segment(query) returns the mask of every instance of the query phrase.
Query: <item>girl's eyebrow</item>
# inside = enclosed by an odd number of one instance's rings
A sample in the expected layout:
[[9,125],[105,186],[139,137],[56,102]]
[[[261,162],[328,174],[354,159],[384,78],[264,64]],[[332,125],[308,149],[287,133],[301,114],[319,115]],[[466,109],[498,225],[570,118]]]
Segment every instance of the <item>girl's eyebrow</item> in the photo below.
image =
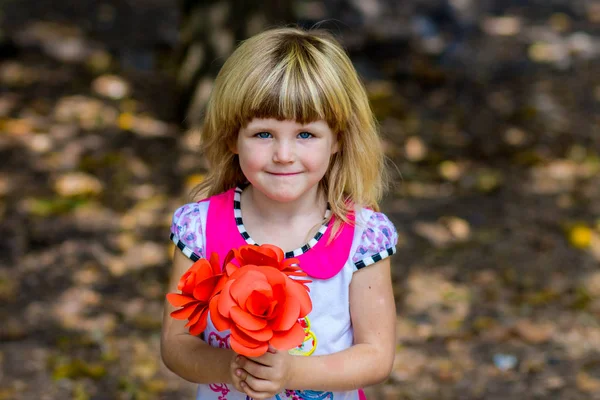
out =
[[[250,130],[263,130],[267,131],[272,130],[276,130],[277,128],[268,124],[261,123],[259,124],[254,124],[256,125],[248,124],[245,129]],[[319,128],[312,122],[309,123],[300,125],[297,129],[303,129],[318,130]]]

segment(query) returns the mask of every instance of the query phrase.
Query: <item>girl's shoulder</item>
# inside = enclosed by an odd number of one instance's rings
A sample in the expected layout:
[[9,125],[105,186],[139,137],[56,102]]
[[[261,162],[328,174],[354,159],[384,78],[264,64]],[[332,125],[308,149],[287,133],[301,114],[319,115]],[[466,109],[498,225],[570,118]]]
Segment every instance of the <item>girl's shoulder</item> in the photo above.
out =
[[204,258],[204,229],[208,208],[209,201],[199,201],[201,202],[188,203],[177,208],[173,214],[172,218],[170,238],[179,249],[189,258],[195,261],[199,258]]
[[353,247],[357,250],[353,253],[352,260],[357,270],[386,258],[396,253],[396,247],[398,240],[398,234],[394,225],[391,221],[384,213],[375,211],[368,209],[362,209],[357,212],[356,225],[358,234],[354,239],[358,242]]

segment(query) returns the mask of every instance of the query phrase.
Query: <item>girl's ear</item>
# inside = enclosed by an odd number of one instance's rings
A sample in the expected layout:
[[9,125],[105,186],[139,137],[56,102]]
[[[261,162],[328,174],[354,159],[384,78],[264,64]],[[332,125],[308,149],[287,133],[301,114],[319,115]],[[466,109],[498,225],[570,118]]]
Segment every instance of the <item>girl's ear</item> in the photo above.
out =
[[334,138],[334,142],[332,143],[331,150],[331,155],[336,154],[340,149],[341,145],[339,136],[341,135],[337,134],[336,134]]
[[231,140],[230,142],[229,140],[228,146],[229,150],[234,154],[238,154],[237,147],[237,140]]

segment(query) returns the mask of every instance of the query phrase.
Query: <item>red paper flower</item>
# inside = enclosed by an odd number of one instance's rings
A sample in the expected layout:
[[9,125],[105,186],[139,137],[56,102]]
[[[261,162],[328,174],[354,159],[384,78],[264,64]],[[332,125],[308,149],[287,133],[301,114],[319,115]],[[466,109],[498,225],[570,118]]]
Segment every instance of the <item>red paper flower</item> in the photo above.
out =
[[[268,244],[264,244],[259,246],[253,245],[244,245],[236,249],[232,249],[226,257],[224,263],[224,267],[228,276],[240,267],[247,265],[271,266],[279,270],[288,276],[302,277],[307,275],[299,266],[299,260],[296,258],[291,258],[285,259],[283,250],[276,246]],[[296,279],[297,282],[302,284],[312,282],[309,280],[302,280]],[[230,262],[234,259],[238,261],[239,267]],[[308,286],[304,286],[308,291]]]
[[305,332],[298,320],[306,316],[313,308],[305,286],[290,278],[277,267],[268,266],[245,265],[234,270],[220,293],[210,301],[210,313],[213,324],[220,331],[231,329],[230,344],[232,349],[239,354],[251,357],[260,356],[267,351],[269,342],[273,347],[282,350],[289,350],[303,343]]
[[210,262],[205,259],[200,259],[193,264],[184,274],[180,279],[177,287],[182,293],[170,293],[166,296],[169,303],[175,307],[184,307],[180,309],[172,312],[170,316],[176,319],[190,321],[184,326],[189,327],[190,334],[194,335],[198,335],[206,329],[209,303],[212,297],[220,292],[225,284],[227,277],[222,273],[217,254],[211,255]]

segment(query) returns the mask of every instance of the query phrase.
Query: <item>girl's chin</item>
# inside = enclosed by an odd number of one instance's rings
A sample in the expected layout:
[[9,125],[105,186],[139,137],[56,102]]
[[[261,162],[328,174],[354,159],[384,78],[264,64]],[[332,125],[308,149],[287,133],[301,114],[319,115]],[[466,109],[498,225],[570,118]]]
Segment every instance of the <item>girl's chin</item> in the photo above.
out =
[[299,200],[305,196],[311,196],[312,188],[307,190],[303,190],[299,185],[281,185],[287,187],[282,187],[279,185],[272,185],[270,186],[258,187],[254,187],[254,191],[259,191],[262,195],[273,201],[284,203],[288,203],[293,202]]

